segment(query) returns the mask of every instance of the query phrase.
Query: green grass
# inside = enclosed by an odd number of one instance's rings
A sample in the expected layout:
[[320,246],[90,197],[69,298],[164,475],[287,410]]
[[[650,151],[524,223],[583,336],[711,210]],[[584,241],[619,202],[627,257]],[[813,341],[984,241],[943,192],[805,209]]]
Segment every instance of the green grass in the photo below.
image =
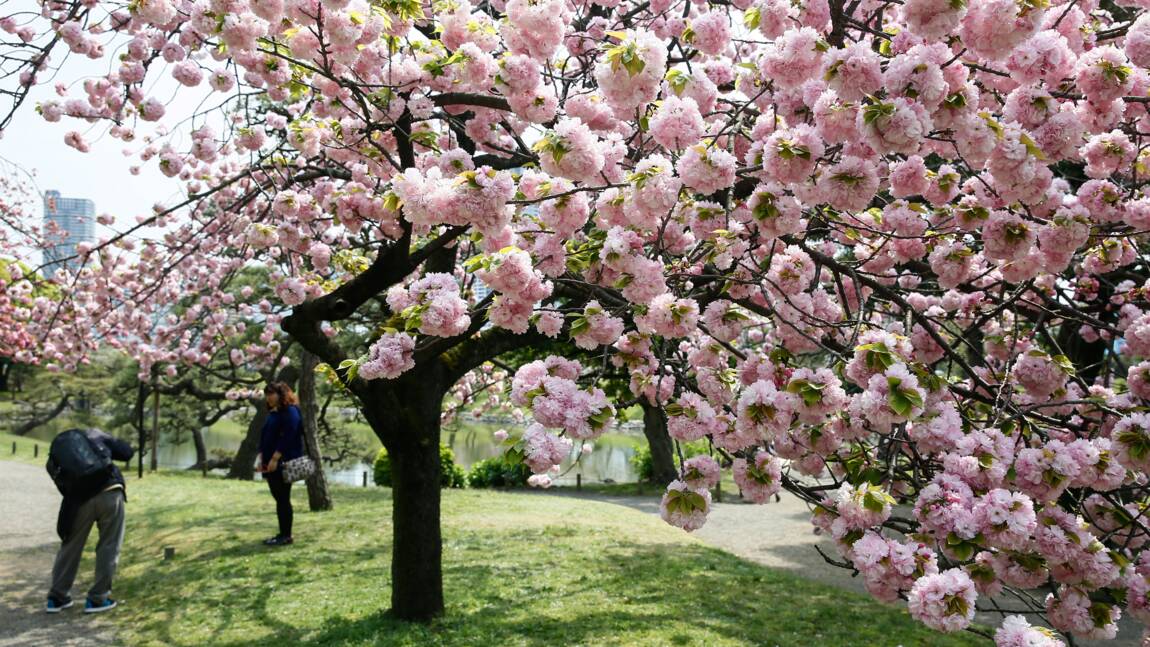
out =
[[[273,503],[263,484],[160,474],[129,485],[128,530],[115,592],[126,603],[113,615],[123,644],[136,645],[518,645],[783,645],[787,646],[916,645],[975,645],[975,636],[942,636],[912,622],[904,610],[760,566],[705,545],[653,517],[624,507],[563,497],[472,491],[445,491],[443,504],[446,616],[429,626],[404,624],[382,614],[389,602],[390,490],[336,488],[336,511],[318,514],[302,512],[305,497],[297,493],[296,546],[273,551],[258,542],[274,532]],[[176,547],[176,560],[162,561],[163,546]]]
[[[16,436],[8,433],[0,432],[0,460],[12,460],[32,464],[43,464],[47,457],[47,453],[50,443],[36,438]],[[39,446],[38,457],[34,457],[35,446]],[[16,445],[16,454],[12,453],[14,441]]]

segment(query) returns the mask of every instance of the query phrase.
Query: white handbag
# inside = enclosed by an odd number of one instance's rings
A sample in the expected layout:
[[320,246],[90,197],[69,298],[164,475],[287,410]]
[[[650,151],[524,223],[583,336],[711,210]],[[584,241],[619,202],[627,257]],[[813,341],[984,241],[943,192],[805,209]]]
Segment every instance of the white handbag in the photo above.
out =
[[298,458],[287,461],[283,463],[282,468],[283,478],[285,482],[290,483],[306,479],[313,475],[316,470],[316,466],[313,460],[307,456],[303,456]]

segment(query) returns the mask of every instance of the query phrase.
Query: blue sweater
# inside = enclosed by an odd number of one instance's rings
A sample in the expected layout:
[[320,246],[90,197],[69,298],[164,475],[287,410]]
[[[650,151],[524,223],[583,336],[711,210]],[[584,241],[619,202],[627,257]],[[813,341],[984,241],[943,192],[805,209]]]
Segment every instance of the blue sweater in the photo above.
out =
[[281,455],[277,472],[282,471],[282,466],[284,462],[303,456],[302,419],[298,406],[290,405],[279,410],[270,412],[262,429],[259,450],[263,464],[267,464],[278,451]]

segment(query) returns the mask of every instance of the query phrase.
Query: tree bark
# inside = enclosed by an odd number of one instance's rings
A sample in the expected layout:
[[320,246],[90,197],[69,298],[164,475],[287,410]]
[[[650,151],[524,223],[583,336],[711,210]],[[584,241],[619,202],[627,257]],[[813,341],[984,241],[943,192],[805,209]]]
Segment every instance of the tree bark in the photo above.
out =
[[650,451],[652,464],[651,482],[660,486],[666,486],[678,477],[678,472],[675,466],[673,444],[667,430],[667,421],[665,413],[658,407],[653,406],[641,397],[640,402],[644,415],[644,434],[647,439]]
[[440,508],[441,496],[439,451],[440,407],[445,390],[438,379],[438,370],[416,370],[392,382],[389,398],[365,403],[370,424],[377,429],[386,429],[392,469],[393,522],[392,587],[391,612],[401,620],[424,622],[443,614],[442,557],[442,542],[440,526]]
[[394,546],[392,560],[392,611],[397,618],[412,621],[426,621],[443,614],[442,559],[442,542],[440,528],[440,473],[438,443],[425,442],[413,445],[410,449],[392,455]]
[[200,468],[208,462],[206,446],[203,435],[202,429],[198,427],[193,427],[192,433],[196,454],[196,463],[189,469],[195,469]]
[[233,459],[227,477],[232,479],[253,480],[255,473],[254,464],[258,451],[261,432],[268,415],[266,404],[261,397],[253,403],[256,409],[255,414],[249,423],[248,429]]
[[317,417],[318,404],[316,400],[315,369],[318,363],[318,358],[307,350],[301,349],[300,373],[298,394],[302,416],[303,432],[306,453],[315,462],[316,472],[306,480],[308,492],[309,508],[312,512],[330,510],[334,507],[328,487],[318,440]]
[[154,472],[158,470],[158,452],[159,430],[158,426],[159,418],[160,392],[157,387],[158,383],[156,366],[153,366],[153,383],[152,392],[153,398],[152,421],[152,426],[150,442],[151,446],[150,463],[150,470]]
[[41,416],[34,415],[31,419],[14,428],[12,433],[17,436],[23,436],[29,433],[38,427],[46,424],[60,415],[68,405],[70,397],[68,394],[63,394],[61,398],[52,410],[47,412]]

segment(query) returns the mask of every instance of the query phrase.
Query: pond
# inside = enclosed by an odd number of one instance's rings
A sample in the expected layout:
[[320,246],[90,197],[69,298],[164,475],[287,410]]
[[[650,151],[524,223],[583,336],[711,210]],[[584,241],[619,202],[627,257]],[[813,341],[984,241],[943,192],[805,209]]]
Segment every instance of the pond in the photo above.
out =
[[[633,482],[639,479],[630,461],[638,448],[646,445],[640,423],[630,422],[592,442],[591,454],[582,455],[577,442],[570,457],[561,465],[561,476],[555,479],[557,484],[574,485],[579,475],[584,483]],[[492,436],[501,427],[511,431],[522,431],[522,427],[509,420],[473,420],[467,419],[443,431],[442,441],[453,449],[457,463],[467,470],[478,461],[497,456],[501,451]],[[237,450],[246,429],[247,418],[239,414],[233,419],[225,419],[203,433],[209,456],[219,452],[230,456]],[[185,468],[195,463],[195,448],[189,433],[175,435],[163,434],[158,454],[159,467],[171,469]],[[370,482],[371,464],[361,460],[328,471],[331,481],[351,485],[362,485],[365,471]],[[364,447],[379,448],[378,442],[370,430],[358,417],[352,409],[333,423],[343,425],[358,438]],[[47,444],[58,433],[71,426],[71,421],[59,420],[31,432],[28,437]]]
[[[593,442],[591,454],[581,455],[577,444],[571,455],[562,465],[560,478],[555,479],[556,483],[574,485],[579,474],[585,483],[616,482],[635,482],[638,477],[630,461],[637,449],[645,444],[641,429],[632,427],[617,433],[607,434]],[[445,430],[442,435],[442,441],[453,449],[457,463],[467,470],[478,461],[497,456],[501,450],[492,437],[497,425],[467,424],[456,430]],[[189,437],[185,442],[162,444],[159,449],[159,465],[166,468],[180,468],[195,464],[195,448]],[[329,471],[329,480],[350,485],[362,485],[365,472],[370,483],[372,467],[367,463],[359,461]],[[233,432],[210,429],[205,432],[205,441],[210,455],[214,449],[234,454],[241,439]],[[506,429],[513,430],[515,425],[504,425]]]

